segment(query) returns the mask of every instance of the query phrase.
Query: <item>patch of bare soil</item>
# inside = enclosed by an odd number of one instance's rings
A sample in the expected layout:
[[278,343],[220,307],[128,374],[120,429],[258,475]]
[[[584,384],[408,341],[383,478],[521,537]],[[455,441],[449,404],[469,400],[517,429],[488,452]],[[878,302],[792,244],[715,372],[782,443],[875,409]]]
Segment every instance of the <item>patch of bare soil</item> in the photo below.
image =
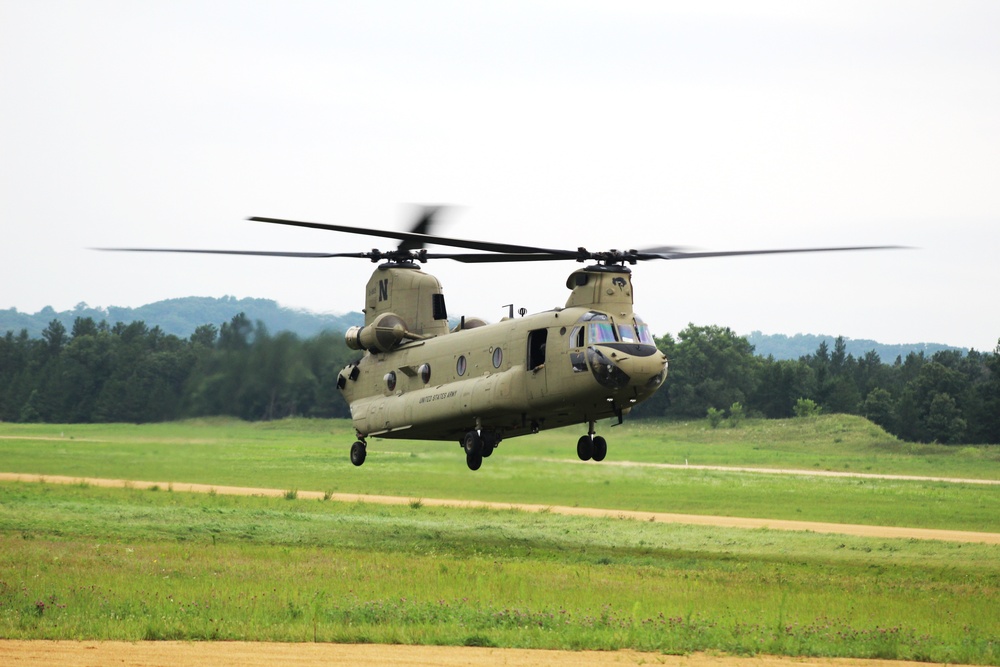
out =
[[115,665],[134,667],[268,667],[274,665],[291,665],[297,667],[353,667],[357,665],[378,665],[388,667],[473,667],[503,665],[510,667],[597,667],[639,665],[665,665],[671,667],[927,667],[921,663],[879,660],[792,658],[767,656],[733,657],[702,654],[675,656],[631,651],[583,652],[492,648],[383,645],[301,644],[231,642],[170,642],[18,641],[0,641],[0,665],[7,667],[60,665],[64,667],[84,667]]

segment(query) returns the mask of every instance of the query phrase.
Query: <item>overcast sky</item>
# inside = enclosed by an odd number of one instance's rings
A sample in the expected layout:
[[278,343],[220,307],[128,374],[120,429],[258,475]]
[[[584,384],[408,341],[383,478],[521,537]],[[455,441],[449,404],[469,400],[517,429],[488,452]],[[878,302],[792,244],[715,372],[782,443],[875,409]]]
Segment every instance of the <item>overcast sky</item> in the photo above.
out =
[[[740,333],[822,333],[894,343],[936,342],[993,351],[1000,330],[1000,2],[629,2],[505,2],[162,1],[0,1],[0,306],[33,313],[45,306],[134,306],[182,295],[260,297],[315,311],[358,311],[372,265],[364,261],[98,253],[91,247],[128,246],[354,252],[390,245],[374,238],[248,222],[255,215],[394,229],[410,225],[408,202],[456,204],[438,230],[443,235],[554,247],[600,249],[678,245],[707,250],[873,244],[913,245],[911,250],[643,263],[633,268],[637,309],[660,335],[694,324],[728,326]],[[467,266],[440,260],[425,267],[443,282],[450,314],[500,319],[508,302],[533,311],[564,305],[572,263]]]

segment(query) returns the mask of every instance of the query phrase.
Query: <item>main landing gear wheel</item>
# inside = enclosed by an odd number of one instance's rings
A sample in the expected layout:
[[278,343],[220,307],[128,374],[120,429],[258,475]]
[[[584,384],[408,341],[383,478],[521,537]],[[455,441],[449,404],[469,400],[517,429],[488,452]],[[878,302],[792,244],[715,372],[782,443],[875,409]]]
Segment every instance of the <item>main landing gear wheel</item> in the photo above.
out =
[[591,459],[597,462],[603,461],[607,454],[607,443],[605,438],[601,436],[592,436],[588,434],[580,437],[577,446],[577,453],[580,460],[586,461]]
[[483,447],[483,440],[477,431],[471,430],[464,435],[463,442],[463,447],[467,455],[482,455]]
[[607,452],[607,443],[604,437],[600,436],[594,436],[592,440],[592,445],[591,458],[595,461],[599,462],[605,459]]
[[366,443],[359,441],[357,441],[352,445],[350,454],[351,462],[356,466],[360,466],[365,462],[366,456]]
[[[462,442],[467,458],[467,464],[470,470],[477,470],[481,467],[484,454],[484,444],[483,439],[476,430],[471,430],[465,434]],[[489,452],[492,453],[492,447]]]
[[488,457],[492,454],[498,443],[499,439],[494,432],[484,431],[480,436],[482,443],[482,455],[484,458]]

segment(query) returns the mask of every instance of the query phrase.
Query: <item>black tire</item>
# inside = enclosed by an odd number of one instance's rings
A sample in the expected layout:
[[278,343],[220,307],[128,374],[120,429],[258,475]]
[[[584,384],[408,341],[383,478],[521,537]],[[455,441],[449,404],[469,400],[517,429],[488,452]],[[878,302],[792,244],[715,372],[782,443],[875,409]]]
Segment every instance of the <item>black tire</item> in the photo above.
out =
[[476,455],[482,457],[483,445],[482,439],[477,431],[473,430],[468,432],[467,432],[463,440],[463,446],[468,457],[469,456]]
[[470,470],[474,471],[479,469],[482,465],[483,459],[482,455],[478,454],[467,454],[467,464]]
[[577,453],[580,460],[585,461],[592,459],[593,443],[592,438],[588,435],[584,435],[578,440],[577,449]]
[[497,437],[492,433],[488,432],[484,432],[481,437],[482,445],[481,455],[485,458],[489,457],[493,452],[497,443]]
[[350,456],[351,462],[356,466],[360,466],[365,462],[366,456],[366,448],[365,444],[357,440],[351,447]]
[[607,443],[604,437],[600,436],[594,436],[592,444],[592,460],[599,462],[604,460],[607,454]]

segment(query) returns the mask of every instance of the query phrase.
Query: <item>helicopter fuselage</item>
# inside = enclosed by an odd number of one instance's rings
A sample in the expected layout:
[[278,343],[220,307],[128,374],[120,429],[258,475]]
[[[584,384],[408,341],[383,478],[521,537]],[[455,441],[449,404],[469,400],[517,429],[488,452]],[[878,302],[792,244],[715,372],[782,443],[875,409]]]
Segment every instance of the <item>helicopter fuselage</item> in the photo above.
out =
[[[609,417],[621,418],[637,403],[649,397],[663,384],[668,361],[655,345],[647,326],[632,312],[631,279],[627,267],[592,267],[574,272],[567,284],[573,291],[565,308],[519,317],[510,317],[492,325],[478,323],[429,337],[405,330],[405,317],[390,318],[386,311],[371,314],[367,341],[375,343],[359,361],[343,369],[338,383],[350,406],[354,426],[360,436],[460,441],[471,431],[488,433],[494,444],[502,439],[573,424],[589,423],[592,435],[594,421]],[[393,284],[406,267],[377,271],[371,280],[383,302],[391,301]],[[376,342],[376,333],[394,329],[400,343]],[[355,347],[366,334],[364,329],[355,333]],[[414,274],[403,274],[409,286]],[[408,298],[407,307],[417,306]]]

